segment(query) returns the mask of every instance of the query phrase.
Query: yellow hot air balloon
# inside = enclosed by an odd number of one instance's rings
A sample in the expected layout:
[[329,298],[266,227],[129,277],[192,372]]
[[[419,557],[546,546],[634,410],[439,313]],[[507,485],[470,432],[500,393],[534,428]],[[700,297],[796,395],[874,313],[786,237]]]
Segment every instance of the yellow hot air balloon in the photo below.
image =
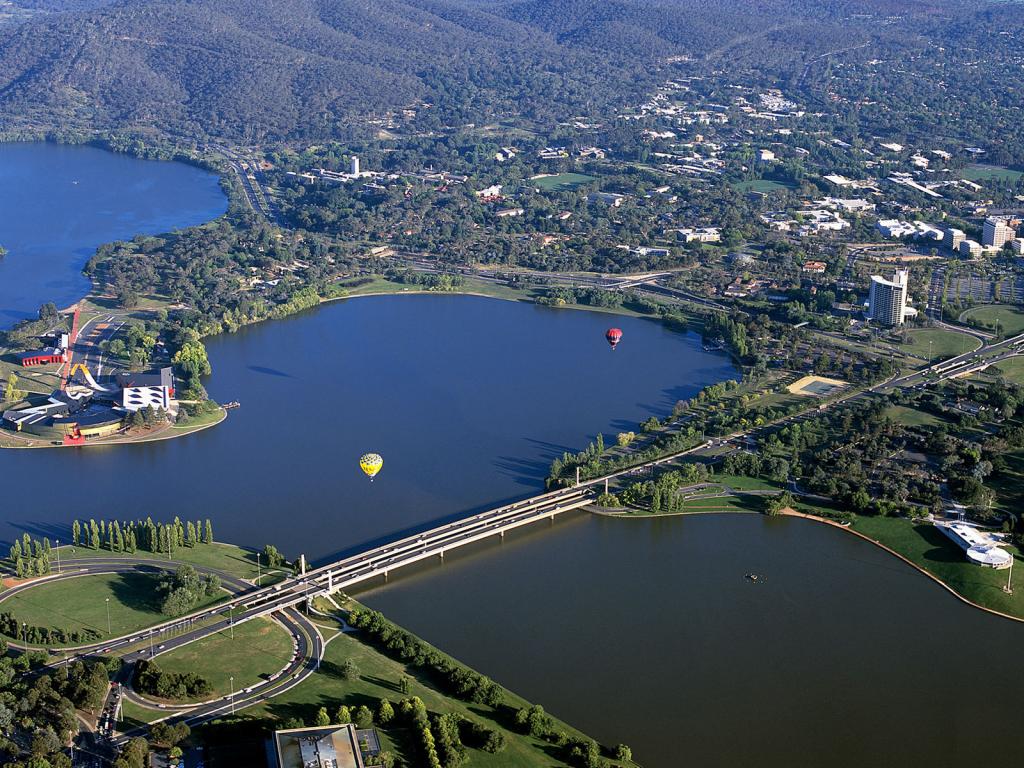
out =
[[362,470],[372,481],[383,465],[383,459],[379,454],[373,453],[367,453],[362,456],[359,461],[359,465]]

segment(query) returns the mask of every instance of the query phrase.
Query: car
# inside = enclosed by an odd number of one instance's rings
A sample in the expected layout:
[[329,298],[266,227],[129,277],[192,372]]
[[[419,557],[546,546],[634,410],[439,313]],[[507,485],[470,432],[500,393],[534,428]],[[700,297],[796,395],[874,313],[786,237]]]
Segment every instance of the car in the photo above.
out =
[[162,650],[165,648],[165,644],[161,644],[157,646],[158,650]]

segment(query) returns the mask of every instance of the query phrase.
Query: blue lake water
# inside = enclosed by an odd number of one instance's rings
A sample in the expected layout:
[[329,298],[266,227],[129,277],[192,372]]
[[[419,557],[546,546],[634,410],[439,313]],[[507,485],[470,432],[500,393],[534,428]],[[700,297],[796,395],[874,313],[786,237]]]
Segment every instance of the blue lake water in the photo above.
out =
[[186,164],[142,160],[86,146],[69,146],[46,143],[0,144],[0,243],[9,253],[0,263],[0,329],[35,314],[41,304],[50,300],[63,309],[85,295],[91,286],[80,271],[99,245],[140,235],[161,233],[206,222],[224,213],[227,202],[216,175]]

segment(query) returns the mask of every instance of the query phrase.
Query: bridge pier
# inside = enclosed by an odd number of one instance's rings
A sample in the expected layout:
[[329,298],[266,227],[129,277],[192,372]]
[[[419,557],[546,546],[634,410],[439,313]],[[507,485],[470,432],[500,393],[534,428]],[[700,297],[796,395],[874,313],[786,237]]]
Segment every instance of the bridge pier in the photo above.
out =
[[444,550],[441,550],[439,553],[439,557],[443,562],[444,558]]

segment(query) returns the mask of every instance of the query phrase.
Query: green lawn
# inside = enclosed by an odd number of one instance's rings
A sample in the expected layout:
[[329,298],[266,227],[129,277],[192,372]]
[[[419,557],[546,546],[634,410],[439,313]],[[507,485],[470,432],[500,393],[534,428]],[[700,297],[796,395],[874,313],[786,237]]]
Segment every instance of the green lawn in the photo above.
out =
[[1018,307],[1011,305],[982,305],[970,309],[961,314],[959,321],[985,328],[994,329],[997,322],[1001,323],[1004,333],[1011,336],[1024,332],[1024,312]]
[[962,177],[971,181],[979,182],[992,181],[1011,185],[1024,176],[1024,172],[1000,166],[981,164],[973,164],[966,167],[961,173]]
[[1015,515],[1019,515],[1024,505],[1024,451],[1012,451],[1001,456],[1007,465],[1006,471],[994,473],[985,481],[997,493],[997,506],[1007,512],[1011,512]]
[[927,360],[945,359],[972,351],[979,346],[978,340],[971,336],[960,332],[941,329],[915,329],[908,332],[908,342],[899,344],[900,348],[910,354],[914,354]]
[[796,187],[792,184],[769,179],[755,179],[740,182],[733,184],[734,189],[741,192],[752,192],[769,193],[782,190],[790,190]]
[[925,411],[910,407],[902,406],[891,406],[884,412],[888,417],[901,424],[912,427],[935,427],[947,424],[945,420],[940,417]]
[[261,681],[261,677],[271,675],[285,668],[292,656],[293,650],[291,634],[283,626],[269,618],[257,618],[234,627],[234,637],[226,630],[156,657],[156,663],[165,671],[179,673],[194,672],[209,681],[214,693],[201,698],[208,699],[229,695],[232,676],[236,693]]
[[541,178],[530,179],[530,183],[543,191],[552,192],[559,192],[570,191],[589,182],[594,181],[597,177],[576,173],[561,173],[550,176],[545,176]]
[[[172,556],[171,568],[176,568],[175,563],[189,563],[207,568],[218,570],[242,579],[255,580],[257,573],[256,552],[233,545],[216,543],[210,544],[199,544],[191,548],[186,547],[176,550]],[[115,553],[105,549],[95,550],[82,547],[60,546],[61,559],[76,558],[93,558],[114,559],[123,557],[135,559],[139,558],[152,559],[156,565],[167,567],[168,557],[140,550],[133,554]],[[264,585],[270,583],[270,575],[264,560],[261,572]],[[278,573],[274,578],[280,578]]]
[[1024,357],[1018,356],[1001,361],[996,366],[986,369],[988,373],[998,372],[1003,377],[1010,381],[1019,385],[1024,385]]
[[[30,625],[70,631],[93,630],[103,637],[107,636],[107,608],[109,604],[111,637],[116,637],[131,633],[169,619],[160,612],[154,594],[156,575],[151,572],[130,572],[123,574],[99,574],[49,582],[45,581],[3,601],[2,610],[10,612],[15,618]],[[221,593],[202,602],[197,608],[216,603],[225,596]]]
[[[859,517],[852,528],[892,549],[943,581],[959,594],[979,605],[1024,618],[1024,582],[1016,587],[1011,596],[1002,591],[1007,579],[1007,572],[981,567],[967,562],[961,549],[931,524],[916,524],[904,518]],[[1018,562],[1024,559],[1018,550],[1007,548],[1013,551]],[[1021,566],[1017,565],[1014,570],[1019,572]]]
[[[485,705],[469,703],[442,693],[421,673],[383,655],[357,639],[357,635],[339,634],[327,644],[324,661],[320,671],[299,685],[267,702],[246,710],[243,715],[250,718],[272,718],[278,722],[298,716],[308,723],[313,721],[319,707],[323,706],[332,714],[342,704],[352,707],[364,704],[375,710],[380,699],[387,697],[394,703],[404,697],[398,686],[399,680],[407,675],[411,680],[410,695],[419,696],[431,712],[455,712],[506,734],[507,746],[502,752],[492,755],[476,749],[469,749],[469,764],[483,768],[547,768],[564,765],[545,742],[508,729],[514,711],[528,702],[508,691],[504,691],[504,709],[496,711]],[[413,737],[401,727],[378,728],[385,749],[389,749],[401,756],[407,765],[418,765]],[[350,658],[359,669],[360,679],[347,681],[340,675],[341,665]],[[568,725],[555,720],[555,728],[573,736],[583,735]]]
[[712,482],[726,485],[738,491],[751,490],[781,490],[784,485],[776,481],[763,478],[753,478],[745,476],[722,474],[716,474],[708,479]]

